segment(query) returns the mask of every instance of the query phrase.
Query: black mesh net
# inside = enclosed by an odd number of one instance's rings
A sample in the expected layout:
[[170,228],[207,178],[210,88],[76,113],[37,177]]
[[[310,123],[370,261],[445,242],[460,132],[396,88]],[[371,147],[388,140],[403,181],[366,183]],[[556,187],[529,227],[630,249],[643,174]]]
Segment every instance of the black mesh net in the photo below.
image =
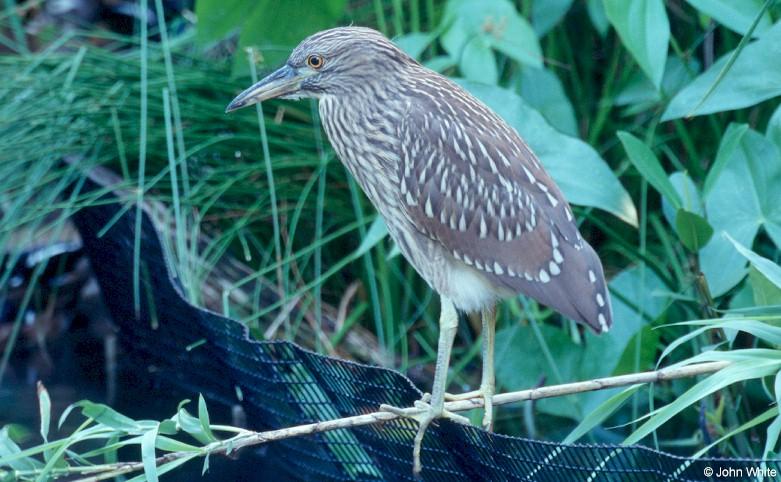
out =
[[[133,272],[135,209],[119,214],[122,205],[109,203],[80,210],[73,216],[125,348],[125,356],[141,360],[162,387],[173,387],[192,396],[202,392],[212,407],[242,407],[251,430],[267,430],[373,412],[383,403],[408,407],[422,394],[402,373],[320,355],[285,341],[261,342],[249,339],[241,323],[191,305],[182,297],[168,269],[157,231],[146,214],[143,218],[141,238],[140,309],[137,314],[133,294]],[[423,480],[652,481],[753,480],[748,469],[761,466],[757,460],[704,458],[693,460],[639,446],[595,445],[567,445],[490,433],[478,428],[441,421],[430,426],[423,444]],[[282,440],[244,451],[236,460],[228,460],[243,478],[288,480],[412,480],[412,441],[417,427],[411,421],[399,420],[385,423]],[[708,479],[708,468],[717,474],[724,469],[736,476]],[[102,237],[97,234],[118,216],[118,220]],[[781,471],[779,461],[768,461],[767,466]],[[95,189],[95,185],[87,181],[85,189]]]

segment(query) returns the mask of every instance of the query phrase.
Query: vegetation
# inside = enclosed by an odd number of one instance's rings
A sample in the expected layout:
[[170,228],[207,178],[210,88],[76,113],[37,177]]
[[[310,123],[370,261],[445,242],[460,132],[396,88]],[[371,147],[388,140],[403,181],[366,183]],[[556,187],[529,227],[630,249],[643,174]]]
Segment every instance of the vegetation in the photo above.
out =
[[[499,392],[701,361],[731,361],[730,367],[702,379],[569,396],[498,410],[497,432],[554,440],[639,443],[681,453],[774,458],[781,426],[777,403],[781,396],[781,112],[781,5],[771,0],[555,0],[465,0],[323,1],[317,7],[298,1],[198,0],[195,25],[180,17],[165,25],[161,0],[155,0],[158,23],[149,26],[144,8],[135,36],[127,38],[96,29],[48,33],[40,50],[29,53],[17,10],[7,1],[0,43],[13,52],[0,58],[0,225],[0,293],[7,289],[11,270],[22,249],[41,239],[58,239],[71,212],[98,202],[99,193],[65,192],[89,166],[107,165],[121,176],[127,211],[144,201],[165,205],[161,221],[171,260],[191,302],[218,310],[247,324],[255,337],[295,340],[323,352],[396,367],[427,387],[437,338],[436,298],[395,250],[380,219],[339,164],[321,132],[314,102],[275,102],[225,117],[224,106],[260,72],[273,68],[303,36],[328,26],[352,23],[377,27],[427,66],[455,78],[505,118],[524,136],[573,204],[583,232],[600,253],[609,276],[616,322],[611,333],[598,337],[525,298],[510,300],[500,309],[496,359]],[[85,401],[78,406],[87,420],[78,430],[55,441],[49,430],[49,396],[41,389],[41,438],[20,439],[9,429],[0,430],[0,472],[27,477],[89,472],[83,467],[115,458],[118,446],[138,444],[147,463],[160,451],[193,450],[167,437],[179,428],[207,445],[211,429],[203,402],[199,418],[180,415],[161,423],[103,416],[108,409]],[[450,392],[479,384],[479,329],[467,322],[459,329]],[[252,275],[227,280],[216,297],[206,289],[227,260],[242,262]],[[345,341],[354,329],[370,335],[378,348],[370,357],[351,348]],[[24,319],[20,309],[0,362],[0,384]],[[258,279],[265,279],[281,300],[268,306],[260,303]],[[91,452],[73,445],[94,434],[105,446]],[[152,480],[165,469],[146,463],[145,478]],[[288,306],[298,306],[300,317],[284,314]],[[30,293],[23,304],[38,302]]]

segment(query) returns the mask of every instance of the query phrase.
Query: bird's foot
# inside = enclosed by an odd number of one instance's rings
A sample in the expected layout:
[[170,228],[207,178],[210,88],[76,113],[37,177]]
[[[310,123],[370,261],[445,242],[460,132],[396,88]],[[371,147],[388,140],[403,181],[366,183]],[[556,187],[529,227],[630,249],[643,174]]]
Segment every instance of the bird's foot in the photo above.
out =
[[380,411],[386,411],[400,416],[401,417],[412,419],[420,423],[430,412],[435,414],[434,418],[444,418],[459,423],[468,425],[471,424],[468,418],[443,409],[437,410],[430,405],[430,394],[426,393],[421,400],[416,401],[413,407],[401,408],[384,404],[380,405]]
[[418,423],[418,430],[414,439],[413,456],[413,473],[419,475],[422,467],[420,458],[422,441],[425,433],[432,421],[439,418],[444,418],[459,423],[469,425],[470,421],[467,418],[445,410],[442,406],[438,407],[432,406],[429,402],[431,397],[425,394],[422,399],[415,402],[414,407],[406,408],[400,408],[384,404],[380,406],[380,410],[390,412],[405,418],[412,419]]
[[473,390],[471,391],[457,394],[445,393],[445,401],[460,401],[474,399],[482,396],[482,390]]
[[492,401],[494,393],[494,389],[490,387],[481,387],[480,389],[458,394],[445,393],[445,400],[450,401],[458,401],[469,400],[477,398],[483,398],[484,406],[484,415],[482,425],[485,430],[492,431],[493,425],[493,405]]

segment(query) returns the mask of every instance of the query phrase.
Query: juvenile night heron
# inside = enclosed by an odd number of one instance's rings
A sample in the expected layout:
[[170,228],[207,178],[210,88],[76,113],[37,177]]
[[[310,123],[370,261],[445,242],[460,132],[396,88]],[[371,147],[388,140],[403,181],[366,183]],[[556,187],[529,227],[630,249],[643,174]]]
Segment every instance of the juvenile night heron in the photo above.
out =
[[[485,405],[483,424],[489,430],[493,421],[495,303],[502,298],[524,294],[601,333],[608,330],[612,322],[611,306],[600,260],[590,245],[581,237],[567,201],[521,137],[495,113],[455,83],[419,64],[376,31],[367,28],[349,27],[322,31],[307,38],[294,50],[284,66],[238,95],[225,110],[230,111],[272,98],[318,98],[322,124],[337,154],[385,220],[390,234],[405,257],[441,298],[440,334],[432,393],[416,403],[415,419],[419,424],[414,451],[414,471],[420,472],[420,448],[425,430],[434,419],[444,417],[464,423],[464,418],[444,410],[445,398],[483,397]],[[481,313],[483,333],[483,366],[480,390],[454,396],[445,393],[447,372],[458,321],[457,309],[467,313]],[[383,406],[387,410],[399,412],[398,408]]]

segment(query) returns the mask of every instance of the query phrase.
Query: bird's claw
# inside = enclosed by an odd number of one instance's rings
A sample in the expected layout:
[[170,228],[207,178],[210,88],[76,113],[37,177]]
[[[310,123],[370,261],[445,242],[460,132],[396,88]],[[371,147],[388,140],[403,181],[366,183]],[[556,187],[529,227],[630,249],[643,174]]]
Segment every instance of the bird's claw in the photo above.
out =
[[431,396],[425,393],[421,400],[415,401],[413,408],[401,408],[383,404],[380,406],[380,410],[390,412],[405,418],[411,419],[418,423],[418,430],[414,439],[413,458],[413,473],[419,474],[422,467],[420,457],[423,437],[427,429],[431,422],[438,418],[444,418],[459,423],[469,425],[470,421],[465,417],[446,410],[442,407],[434,407],[429,403]]
[[[492,399],[495,391],[489,387],[482,387],[480,389],[458,394],[445,393],[445,400],[450,401],[461,401],[482,398],[484,403],[484,415],[482,425],[485,430],[492,431],[493,423],[493,406]],[[427,394],[424,394],[424,400]]]
[[444,418],[461,424],[470,425],[471,423],[468,418],[446,410],[437,411],[429,404],[430,396],[426,398],[425,394],[423,398],[414,402],[413,407],[402,408],[384,404],[380,405],[380,411],[390,412],[399,416],[417,421],[420,424],[425,419],[427,414],[431,412],[437,413],[431,419],[440,418]]

